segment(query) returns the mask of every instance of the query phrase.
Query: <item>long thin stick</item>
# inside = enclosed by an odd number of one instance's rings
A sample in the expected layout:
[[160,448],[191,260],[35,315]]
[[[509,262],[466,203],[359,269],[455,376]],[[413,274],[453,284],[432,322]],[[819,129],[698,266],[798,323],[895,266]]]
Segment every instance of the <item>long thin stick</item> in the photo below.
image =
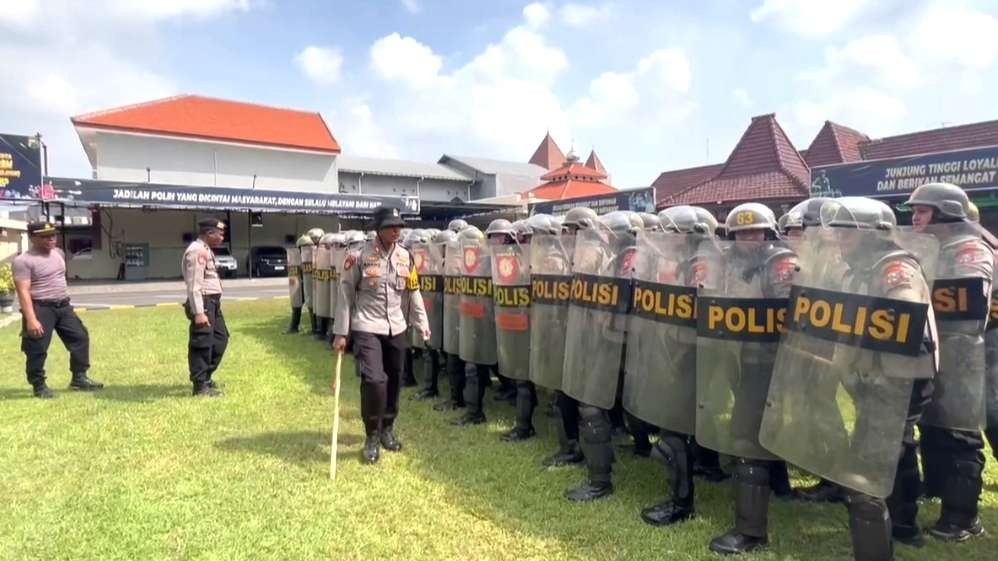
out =
[[334,386],[334,415],[331,442],[330,471],[330,479],[335,481],[336,477],[337,453],[337,448],[339,424],[339,403],[342,361],[343,353],[338,351],[336,360]]

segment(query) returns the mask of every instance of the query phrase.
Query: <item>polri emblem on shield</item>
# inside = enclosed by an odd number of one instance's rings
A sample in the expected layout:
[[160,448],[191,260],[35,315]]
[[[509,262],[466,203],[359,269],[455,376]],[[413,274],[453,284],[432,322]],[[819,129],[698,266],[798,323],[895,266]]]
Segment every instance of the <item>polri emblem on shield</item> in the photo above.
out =
[[427,265],[427,261],[425,251],[421,250],[416,250],[413,255],[415,267],[418,273],[424,273]]
[[463,253],[463,259],[465,270],[470,273],[475,271],[479,268],[480,254],[480,247],[465,247]]
[[511,284],[519,277],[519,260],[513,255],[503,255],[498,257],[496,265],[499,278],[504,284]]

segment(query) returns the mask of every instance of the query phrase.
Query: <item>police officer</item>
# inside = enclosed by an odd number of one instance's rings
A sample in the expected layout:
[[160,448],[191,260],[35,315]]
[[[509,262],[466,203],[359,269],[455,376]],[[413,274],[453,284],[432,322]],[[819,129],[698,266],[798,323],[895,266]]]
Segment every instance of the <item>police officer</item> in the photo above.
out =
[[304,303],[302,272],[302,246],[313,244],[308,236],[303,235],[298,238],[295,247],[287,248],[287,267],[289,287],[289,294],[292,314],[290,323],[285,334],[295,334],[299,332],[302,310]]
[[181,266],[187,294],[185,309],[190,321],[188,351],[190,378],[193,385],[193,396],[217,397],[221,395],[212,377],[222,361],[228,343],[229,335],[221,308],[222,286],[217,272],[212,248],[220,246],[224,239],[225,223],[215,218],[206,218],[198,222],[199,237],[190,244],[183,255]]
[[[403,224],[399,209],[382,206],[375,210],[372,225],[376,234],[375,239],[367,242],[359,253],[350,253],[345,260],[340,280],[334,324],[334,349],[342,353],[346,348],[348,336],[352,338],[354,356],[361,373],[361,411],[367,436],[362,454],[364,462],[377,463],[381,446],[390,451],[400,451],[402,446],[393,430],[398,415],[400,380],[402,375],[407,328],[406,317],[410,317],[427,340],[431,336],[418,286],[411,290],[416,274],[409,252],[398,244]],[[411,311],[403,309],[403,301],[412,307]]]
[[460,426],[485,423],[486,419],[483,407],[484,394],[489,381],[490,372],[496,369],[498,361],[490,250],[484,233],[476,227],[470,226],[459,234],[462,268],[462,285],[460,319],[459,350],[460,366],[465,374],[464,399],[468,410],[463,414],[451,423]]
[[[405,353],[402,387],[414,387],[418,385],[415,375],[414,368],[415,361],[423,359],[424,344],[420,333],[407,318],[407,323],[410,323],[410,341]],[[406,228],[401,231],[400,245],[405,249],[413,256],[413,246],[417,239],[421,238],[423,230],[419,229],[410,229]],[[414,259],[413,268],[416,271],[416,264]],[[406,306],[407,310],[412,307]]]
[[459,236],[468,226],[466,222],[460,219],[450,221],[447,231],[451,234],[441,238],[444,262],[443,275],[444,288],[443,301],[443,327],[442,348],[446,357],[445,366],[449,382],[449,398],[433,406],[436,411],[452,411],[466,407],[464,396],[466,379],[464,362],[460,357],[460,306],[461,296],[459,287],[463,265],[463,259]]
[[[628,412],[663,430],[650,455],[665,465],[670,473],[670,497],[661,503],[641,510],[641,517],[646,523],[657,526],[673,524],[691,518],[694,513],[694,437],[696,417],[696,287],[693,272],[694,257],[700,244],[713,240],[716,222],[703,221],[692,206],[676,206],[660,212],[661,229],[667,234],[653,234],[640,238],[635,267],[636,290],[640,287],[642,292],[680,299],[685,295],[688,299],[688,316],[663,316],[643,308],[632,310],[629,327],[624,392],[624,405]],[[636,307],[640,305],[636,294]]]
[[932,299],[940,337],[940,369],[932,402],[927,407],[920,424],[922,458],[926,481],[926,493],[943,498],[940,519],[928,530],[935,538],[948,541],[962,541],[981,534],[983,530],[978,514],[984,464],[983,441],[980,426],[985,416],[984,382],[986,365],[984,335],[988,314],[994,263],[993,251],[983,242],[978,226],[968,220],[969,198],[958,186],[944,183],[929,183],[915,189],[905,204],[913,210],[912,223],[916,231],[931,233],[939,240],[940,248]]
[[606,231],[589,231],[576,241],[573,284],[598,283],[606,291],[613,284],[619,296],[616,301],[599,304],[596,298],[585,299],[586,290],[582,290],[577,299],[575,289],[569,311],[569,324],[566,336],[566,357],[563,390],[579,402],[580,440],[587,467],[587,480],[580,486],[566,491],[565,497],[572,502],[589,501],[608,496],[613,493],[612,472],[614,453],[611,440],[613,428],[609,411],[619,403],[619,389],[622,378],[627,311],[630,301],[630,283],[637,234],[644,225],[636,213],[624,211],[607,214],[600,220]]
[[[536,374],[541,375],[545,367],[556,370],[557,386],[555,398],[560,417],[556,427],[560,449],[543,460],[543,466],[550,467],[581,463],[584,458],[579,441],[579,401],[563,392],[565,342],[563,332],[557,338],[562,342],[559,355],[562,361],[557,367],[548,364],[543,340],[532,343],[531,352],[534,356],[532,370],[537,369]],[[564,217],[561,224],[560,241],[557,245],[545,247],[547,254],[543,272],[563,281],[570,281],[573,269],[572,264],[577,234],[581,231],[593,229],[601,224],[595,211],[588,207],[576,207],[569,210]],[[564,307],[565,319],[557,319],[559,329],[567,329],[568,301],[555,300],[553,304]],[[532,258],[542,260],[540,253],[536,248],[532,253]],[[544,335],[544,331],[538,330],[531,333],[539,338]],[[557,226],[556,221],[552,219],[552,228]]]
[[438,381],[441,368],[446,362],[446,355],[443,349],[444,325],[444,282],[443,277],[446,246],[456,238],[455,234],[448,230],[426,230],[416,241],[413,249],[415,262],[420,280],[420,291],[424,301],[424,306],[433,335],[425,352],[424,367],[424,375],[425,385],[423,389],[412,396],[412,400],[425,400],[434,398],[439,395]]
[[32,385],[34,396],[43,399],[54,398],[54,393],[46,384],[44,367],[53,332],[57,334],[70,353],[70,369],[72,374],[70,389],[84,391],[100,390],[104,385],[91,379],[86,375],[89,368],[89,337],[86,329],[72,308],[67,288],[65,257],[62,251],[56,247],[56,226],[50,222],[35,222],[28,225],[30,244],[29,250],[15,258],[12,265],[12,272],[22,314],[21,350],[26,356],[26,372],[28,382]]
[[[721,338],[703,336],[711,329],[702,329],[709,315],[698,313],[698,353],[697,358],[698,388],[708,388],[708,395],[698,395],[697,438],[701,445],[735,457],[734,477],[736,522],[733,529],[711,541],[710,550],[723,554],[738,554],[751,551],[768,543],[768,513],[770,489],[773,484],[773,472],[785,474],[785,466],[758,443],[758,427],[762,417],[768,383],[776,352],[777,333],[771,333],[776,339],[756,340],[736,337],[736,333],[727,333]],[[726,236],[735,243],[724,247],[719,255],[704,255],[697,262],[693,277],[707,289],[701,289],[700,298],[746,299],[756,303],[761,300],[774,307],[787,298],[796,264],[796,255],[777,241],[777,221],[771,210],[758,203],[744,203],[731,210],[725,222]]]

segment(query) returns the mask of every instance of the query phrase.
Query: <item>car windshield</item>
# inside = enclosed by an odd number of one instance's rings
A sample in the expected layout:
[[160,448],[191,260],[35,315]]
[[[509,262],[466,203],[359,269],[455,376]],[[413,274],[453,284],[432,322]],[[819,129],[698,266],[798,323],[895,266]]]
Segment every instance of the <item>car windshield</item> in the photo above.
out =
[[256,250],[256,254],[261,257],[286,257],[286,251],[282,248],[259,248]]
[[218,248],[213,248],[213,251],[216,256],[227,256],[231,255],[228,248],[224,247],[216,247]]

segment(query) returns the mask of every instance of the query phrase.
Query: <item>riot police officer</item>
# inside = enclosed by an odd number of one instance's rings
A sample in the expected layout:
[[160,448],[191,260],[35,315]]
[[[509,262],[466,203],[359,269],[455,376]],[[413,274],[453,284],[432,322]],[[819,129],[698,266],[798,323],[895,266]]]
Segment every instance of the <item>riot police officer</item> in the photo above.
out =
[[737,554],[751,551],[768,543],[768,504],[773,471],[786,471],[774,455],[759,444],[758,433],[779,337],[778,323],[774,320],[754,323],[750,332],[746,322],[717,320],[752,313],[757,318],[775,318],[785,306],[796,265],[796,255],[777,240],[777,221],[771,210],[758,203],[746,203],[733,208],[725,222],[726,235],[730,241],[723,244],[719,253],[710,246],[702,246],[693,271],[697,283],[703,285],[699,293],[697,371],[698,402],[696,432],[700,445],[735,457],[734,480],[736,521],[733,529],[711,541],[710,549],[721,554]]
[[424,388],[411,397],[415,400],[433,399],[439,395],[438,382],[441,366],[447,361],[443,349],[444,325],[444,280],[443,276],[446,245],[456,239],[455,234],[448,230],[426,230],[414,240],[412,251],[416,268],[420,281],[420,290],[433,336],[426,347],[423,369],[425,384]]
[[978,514],[978,504],[983,484],[982,473],[984,466],[983,439],[980,429],[985,417],[985,350],[984,335],[989,309],[994,262],[993,250],[983,242],[978,226],[968,220],[969,198],[958,186],[942,183],[929,183],[915,189],[905,204],[913,210],[912,222],[915,230],[934,234],[940,246],[932,299],[940,337],[940,369],[932,402],[928,405],[920,423],[921,447],[927,494],[942,497],[941,518],[928,530],[934,537],[948,541],[962,541],[981,534],[983,530]]
[[692,206],[676,206],[660,212],[661,232],[640,235],[635,263],[635,297],[629,325],[623,398],[624,407],[629,413],[661,430],[659,439],[651,453],[652,457],[665,464],[670,473],[670,499],[641,511],[641,518],[651,525],[668,525],[688,519],[694,514],[693,447],[696,416],[696,287],[693,272],[694,257],[701,243],[711,243],[716,223],[704,222]]
[[[795,281],[787,316],[787,332],[781,340],[760,430],[760,440],[765,448],[843,488],[855,558],[859,561],[885,561],[893,559],[893,539],[917,546],[921,534],[916,522],[919,483],[913,430],[932,392],[932,378],[935,372],[935,341],[928,281],[920,263],[930,261],[934,248],[920,255],[902,247],[922,247],[910,233],[893,231],[897,221],[885,203],[865,198],[847,197],[824,202],[819,213],[825,230],[807,230],[800,244],[800,272]],[[835,307],[841,322],[849,323],[852,329],[830,326],[823,316],[824,307]],[[855,421],[849,429],[843,426],[846,410],[855,411]],[[882,329],[892,334],[884,344],[866,333],[882,333]],[[840,385],[849,396],[849,401],[833,396]],[[882,321],[875,327],[862,318],[881,317]]]
[[590,501],[613,494],[612,475],[613,451],[611,439],[613,430],[609,412],[619,401],[618,389],[622,380],[627,316],[631,298],[631,279],[637,234],[644,225],[636,213],[623,211],[608,214],[600,220],[606,229],[589,229],[577,234],[573,267],[573,289],[569,310],[563,382],[563,391],[579,402],[580,442],[587,466],[587,480],[580,486],[566,491],[565,496],[570,501]]
[[459,287],[462,275],[463,261],[459,234],[469,226],[461,218],[450,221],[447,231],[451,235],[441,238],[443,255],[443,327],[442,348],[446,357],[445,366],[448,377],[450,394],[449,398],[435,405],[433,410],[442,411],[452,411],[466,407],[464,395],[466,379],[464,362],[460,357],[460,306],[461,296]]
[[295,334],[299,332],[302,310],[304,303],[302,272],[302,248],[307,245],[312,245],[311,238],[305,235],[298,237],[295,247],[287,249],[287,261],[290,303],[292,312],[290,324],[285,332],[287,334]]
[[490,372],[496,368],[497,362],[495,314],[490,249],[484,233],[476,227],[470,226],[459,234],[461,266],[460,291],[459,350],[459,366],[465,374],[464,400],[468,410],[451,423],[461,426],[485,423],[486,419],[483,407],[484,392],[489,382]]

